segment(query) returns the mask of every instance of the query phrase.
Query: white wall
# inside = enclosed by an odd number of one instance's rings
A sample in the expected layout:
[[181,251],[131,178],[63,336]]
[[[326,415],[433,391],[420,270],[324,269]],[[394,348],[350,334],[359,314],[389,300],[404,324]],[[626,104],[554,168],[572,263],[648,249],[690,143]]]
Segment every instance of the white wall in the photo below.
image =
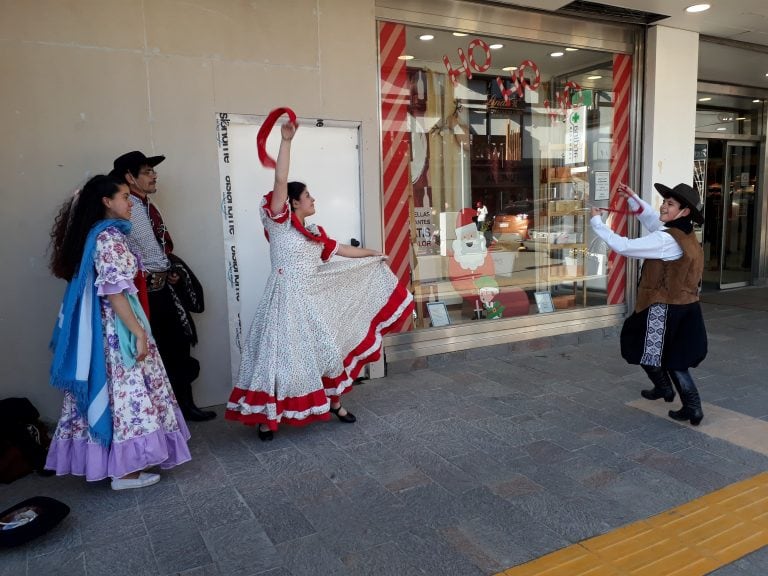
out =
[[695,132],[698,54],[698,33],[656,26],[649,30],[647,39],[644,102],[644,134],[642,154],[642,197],[655,206],[659,206],[661,198],[653,187],[653,183],[659,182],[672,187],[682,182],[692,185]]
[[195,389],[199,405],[223,404],[231,390],[222,227],[214,113],[265,114],[276,106],[290,106],[302,117],[361,121],[363,205],[367,246],[381,247],[376,41],[373,0],[286,0],[281,2],[224,0],[10,0],[3,2],[0,23],[0,116],[5,136],[0,142],[1,253],[3,272],[0,282],[0,397],[28,396],[48,419],[57,417],[61,395],[48,386],[50,355],[46,347],[65,285],[46,271],[48,234],[58,206],[90,174],[109,171],[113,158],[132,149],[168,156],[159,169],[158,203],[180,254],[194,269],[206,289],[206,312],[196,317],[201,341],[195,351],[203,368]]

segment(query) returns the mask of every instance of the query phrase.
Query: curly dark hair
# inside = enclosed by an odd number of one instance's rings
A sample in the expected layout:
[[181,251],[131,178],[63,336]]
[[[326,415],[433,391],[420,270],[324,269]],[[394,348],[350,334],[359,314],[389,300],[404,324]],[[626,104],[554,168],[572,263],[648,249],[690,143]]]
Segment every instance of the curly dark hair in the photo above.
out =
[[94,224],[105,217],[106,207],[101,199],[114,197],[123,183],[111,176],[98,175],[91,178],[79,192],[62,205],[56,218],[50,234],[51,240],[51,256],[49,266],[54,276],[70,281],[75,274],[83,255],[83,251],[88,234]]

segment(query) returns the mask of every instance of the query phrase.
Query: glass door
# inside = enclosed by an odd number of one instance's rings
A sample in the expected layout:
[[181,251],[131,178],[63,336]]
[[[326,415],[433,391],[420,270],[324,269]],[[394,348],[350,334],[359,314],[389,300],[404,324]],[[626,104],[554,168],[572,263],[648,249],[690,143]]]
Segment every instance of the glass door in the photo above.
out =
[[723,192],[725,177],[725,160],[726,140],[712,140],[701,142],[697,141],[697,145],[702,147],[707,160],[699,163],[704,165],[705,179],[701,191],[704,195],[705,221],[703,225],[702,236],[705,261],[703,277],[704,288],[717,289],[721,288],[721,257],[724,225],[723,220],[724,209]]
[[706,179],[704,184],[705,218],[702,235],[705,258],[704,285],[721,289],[749,285],[751,278],[756,200],[759,148],[756,144],[713,139],[706,142],[705,149],[702,141],[697,141],[697,146],[706,150]]
[[750,284],[751,274],[755,216],[759,148],[754,144],[728,142],[726,149],[725,178],[727,192],[724,196],[724,206],[720,276],[720,287],[724,288]]

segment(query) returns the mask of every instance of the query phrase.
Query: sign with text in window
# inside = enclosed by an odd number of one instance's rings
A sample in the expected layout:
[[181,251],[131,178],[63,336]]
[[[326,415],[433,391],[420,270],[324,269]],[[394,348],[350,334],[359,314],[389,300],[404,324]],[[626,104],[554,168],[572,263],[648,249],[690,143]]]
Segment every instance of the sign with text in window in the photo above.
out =
[[416,244],[418,253],[423,254],[431,253],[434,246],[434,240],[433,235],[434,229],[432,217],[432,207],[414,207],[414,214],[416,237]]
[[609,199],[610,187],[610,171],[595,171],[594,174],[595,179],[594,198],[592,198],[596,201]]
[[568,165],[579,164],[585,162],[586,124],[586,109],[583,105],[569,110],[566,117],[565,152],[564,164]]

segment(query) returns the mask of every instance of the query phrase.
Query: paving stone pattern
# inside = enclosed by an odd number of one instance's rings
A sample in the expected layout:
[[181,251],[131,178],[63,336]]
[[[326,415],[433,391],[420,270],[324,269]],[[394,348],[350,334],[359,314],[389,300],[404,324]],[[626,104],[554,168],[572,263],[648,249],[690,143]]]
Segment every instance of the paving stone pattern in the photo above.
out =
[[[280,429],[273,442],[260,442],[254,429],[224,422],[220,414],[216,421],[191,425],[193,462],[163,474],[160,484],[140,490],[112,492],[106,482],[91,484],[75,477],[43,478],[34,474],[0,488],[0,509],[34,495],[54,496],[71,506],[71,515],[55,530],[21,548],[0,551],[0,576],[64,575],[71,576],[169,575],[200,576],[409,575],[486,576],[662,511],[767,469],[767,457],[626,405],[647,383],[643,372],[619,358],[616,329],[493,348],[493,354],[465,353],[427,362],[427,368],[362,383],[344,401],[359,420],[352,426],[333,421],[298,429]],[[766,333],[768,329],[768,289],[747,289],[731,301],[704,304],[710,339],[710,356],[694,373],[704,401],[768,420]],[[768,574],[768,552],[761,550],[715,572],[719,576]]]

